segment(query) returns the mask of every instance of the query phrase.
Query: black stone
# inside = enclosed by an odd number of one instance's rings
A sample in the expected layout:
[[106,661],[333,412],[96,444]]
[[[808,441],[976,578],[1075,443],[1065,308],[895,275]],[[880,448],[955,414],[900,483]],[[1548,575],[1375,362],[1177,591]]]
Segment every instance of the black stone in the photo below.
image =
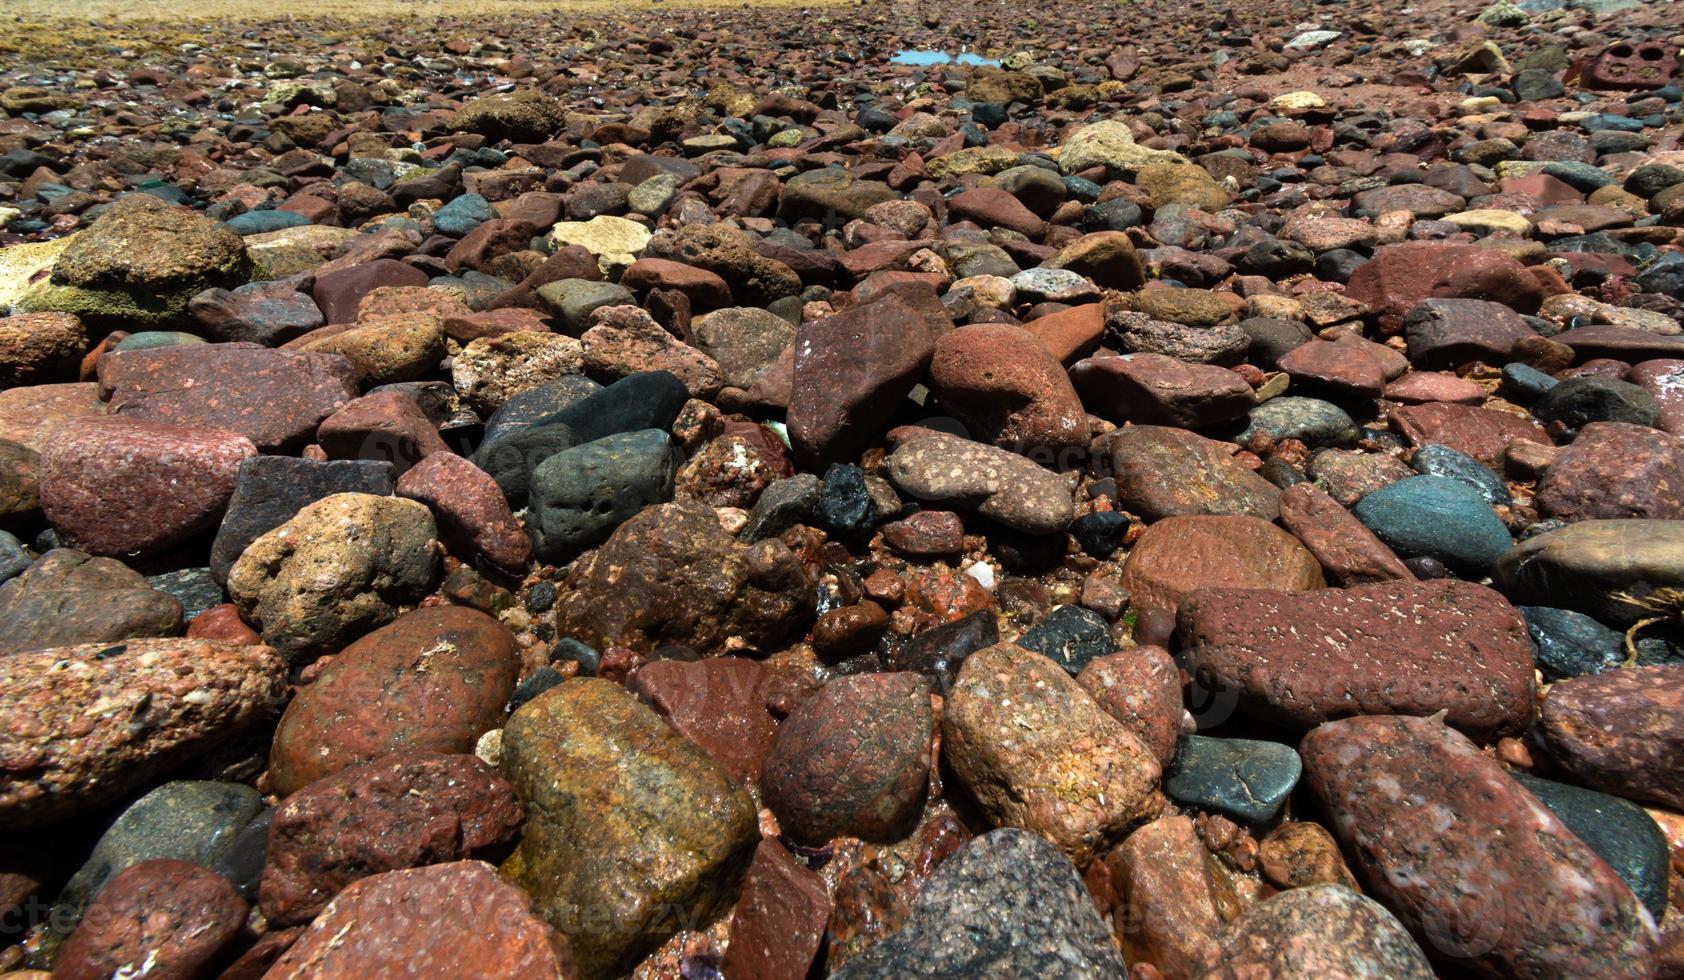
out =
[[1577,611],[1550,607],[1518,606],[1533,644],[1535,664],[1549,682],[1601,672],[1619,664],[1625,659],[1622,634]]
[[1098,511],[1083,516],[1072,523],[1070,530],[1085,553],[1098,558],[1107,558],[1121,546],[1131,523],[1124,514],[1113,511]]
[[811,474],[801,473],[791,477],[774,481],[760,495],[739,538],[747,544],[780,535],[789,528],[799,524],[814,524],[818,522],[823,486],[819,478]]
[[541,667],[519,683],[512,694],[505,710],[511,714],[540,695],[563,682],[565,678],[553,668],[547,665]]
[[1534,414],[1543,421],[1559,421],[1570,428],[1577,429],[1595,421],[1613,421],[1652,426],[1658,414],[1658,405],[1653,395],[1637,385],[1611,378],[1595,376],[1566,379],[1542,395],[1533,406]]
[[209,567],[198,567],[149,576],[147,581],[153,588],[175,597],[183,606],[183,619],[190,621],[200,613],[225,601],[225,593]]
[[649,371],[631,374],[572,404],[567,408],[533,423],[559,422],[571,429],[580,445],[611,435],[647,429],[669,430],[690,396],[682,381],[668,371]]
[[274,810],[270,808],[262,811],[237,833],[226,851],[210,866],[211,870],[228,880],[249,903],[256,900],[263,869],[267,862],[268,843]]
[[999,642],[998,627],[994,616],[990,610],[978,610],[958,619],[932,628],[900,641],[888,644],[883,659],[886,669],[894,671],[915,671],[935,679],[943,692],[950,689],[965,659],[971,654]]
[[552,455],[532,472],[526,526],[537,559],[560,564],[607,539],[619,525],[647,506],[670,501],[680,455],[667,433],[657,428],[611,435]]
[[876,509],[865,482],[863,470],[855,464],[832,463],[825,473],[819,502],[818,515],[825,528],[843,536],[853,536],[868,531],[876,521]]
[[1275,818],[1302,775],[1302,763],[1293,747],[1275,742],[1188,735],[1180,741],[1175,759],[1165,773],[1163,787],[1166,795],[1181,805],[1223,814],[1253,824],[1265,823]]
[[557,380],[513,395],[486,420],[482,450],[499,440],[542,419],[563,411],[601,390],[602,386],[582,376],[570,375]]
[[493,478],[511,506],[517,509],[526,505],[533,473],[537,467],[554,455],[579,444],[579,440],[569,426],[553,420],[556,416],[547,416],[544,420],[516,428],[497,441],[483,443],[470,459],[473,463]]
[[1076,605],[1064,605],[1056,608],[1020,638],[1017,645],[1048,657],[1074,675],[1094,659],[1114,652],[1117,648],[1106,621],[1096,613]]
[[1512,504],[1512,498],[1503,480],[1489,468],[1469,455],[1442,444],[1427,444],[1416,451],[1412,464],[1417,473],[1451,479],[1471,487],[1489,504],[1505,506]]
[[561,638],[554,644],[549,657],[551,663],[573,662],[579,664],[579,675],[584,676],[596,676],[600,666],[600,654],[594,649],[581,641],[571,638]]

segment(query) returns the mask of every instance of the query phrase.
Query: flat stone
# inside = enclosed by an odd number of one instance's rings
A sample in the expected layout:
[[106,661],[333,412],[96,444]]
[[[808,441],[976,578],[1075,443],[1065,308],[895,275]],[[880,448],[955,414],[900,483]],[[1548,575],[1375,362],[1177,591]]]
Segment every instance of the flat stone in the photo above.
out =
[[1684,807],[1684,767],[1681,763],[1680,741],[1684,736],[1676,723],[1680,704],[1684,701],[1684,664],[1610,670],[1596,675],[1565,680],[1551,686],[1543,701],[1539,729],[1544,745],[1567,772],[1588,785],[1623,797],[1657,803],[1673,809]]
[[1461,482],[1440,476],[1417,476],[1395,482],[1365,495],[1352,510],[1358,520],[1403,558],[1432,557],[1455,569],[1482,575],[1507,553],[1512,543],[1508,531],[1479,492]]
[[728,908],[756,840],[754,808],[747,793],[706,754],[615,683],[598,678],[576,678],[564,682],[518,710],[504,729],[501,768],[531,812],[519,847],[502,868],[505,874],[537,897],[540,914],[571,940],[582,978],[606,977],[624,971],[688,922],[706,922]]
[[1188,363],[1161,354],[1139,353],[1116,356],[1098,355],[1076,362],[1069,374],[1086,409],[1111,421],[1194,429],[1244,418],[1254,405],[1252,388],[1238,374],[1224,368]]
[[1019,327],[1002,324],[977,324],[950,331],[936,341],[928,380],[944,411],[952,414],[968,431],[970,437],[1034,458],[1057,459],[1059,454],[1087,444],[1089,430],[1082,406],[1060,362],[1034,335]]
[[893,293],[875,302],[853,307],[841,313],[803,324],[795,336],[794,375],[788,418],[791,446],[806,465],[853,460],[877,434],[894,409],[923,377],[933,353],[935,340],[922,313]]
[[1168,975],[1193,976],[1214,960],[1223,923],[1217,908],[1217,889],[1209,863],[1209,856],[1190,816],[1177,815],[1160,818],[1139,828],[1106,857],[1103,867],[1109,874],[1120,905],[1116,914],[1124,924],[1117,931],[1127,957],[1136,963],[1145,963]]
[[1241,515],[1271,520],[1278,516],[1279,489],[1234,460],[1231,447],[1179,429],[1140,425],[1127,427],[1110,442],[1110,455],[1119,490],[1118,504],[1150,521],[1172,516],[1207,515]]
[[1074,505],[1068,480],[1031,460],[999,448],[933,430],[907,430],[886,462],[886,474],[898,489],[921,500],[974,508],[977,513],[1028,534],[1054,534],[1067,527],[1073,516]]
[[1088,663],[1113,651],[1117,645],[1110,635],[1109,627],[1104,618],[1089,610],[1076,605],[1062,605],[1055,608],[1019,638],[1017,645],[1053,660],[1073,675],[1079,674]]
[[696,661],[658,660],[641,666],[632,677],[633,691],[671,726],[702,748],[713,760],[742,782],[758,784],[769,752],[778,733],[780,719],[772,714],[770,704],[781,688],[776,675],[759,662],[739,657],[719,657]]
[[1411,579],[1415,577],[1390,548],[1327,493],[1310,483],[1301,483],[1283,490],[1279,499],[1281,522],[1311,553],[1334,585],[1342,587]]
[[1548,446],[1552,444],[1544,428],[1529,419],[1489,409],[1439,402],[1396,407],[1388,413],[1389,425],[1412,446],[1439,443],[1460,451],[1495,469],[1500,467],[1504,450],[1510,442],[1520,439]]
[[143,576],[114,559],[92,557],[83,552],[61,548],[47,552],[15,577],[0,584],[0,620],[8,624],[4,635],[0,635],[0,655],[54,647],[177,635],[182,627],[183,607],[174,597],[153,588]]
[[395,752],[417,750],[458,754],[472,752],[479,737],[503,721],[503,708],[514,689],[519,668],[512,635],[492,617],[467,607],[439,606],[415,610],[345,647],[309,684],[301,687],[281,718],[270,751],[270,779],[274,790],[285,796],[343,770]]
[[1351,713],[1425,715],[1445,710],[1448,724],[1481,739],[1523,732],[1534,718],[1532,651],[1521,616],[1491,588],[1450,580],[1402,582],[1302,593],[1236,589],[1203,589],[1182,602],[1179,621],[1186,663],[1204,685],[1237,696],[1240,709],[1270,722],[1300,729]]
[[1174,610],[1193,590],[1210,587],[1272,589],[1298,591],[1324,588],[1325,584],[1319,562],[1294,537],[1262,519],[1238,515],[1169,516],[1148,526],[1135,542],[1123,566],[1120,585],[1130,593],[1132,607]]
[[1299,759],[1292,747],[1275,742],[1190,735],[1181,741],[1175,760],[1165,771],[1163,789],[1168,797],[1181,805],[1218,813],[1254,824],[1264,824],[1276,817],[1302,774]]
[[1626,519],[1581,521],[1522,540],[1498,564],[1493,574],[1497,587],[1518,603],[1555,606],[1584,612],[1607,624],[1624,627],[1657,613],[1649,597],[1659,592],[1684,588],[1684,521]]
[[1593,519],[1684,519],[1684,437],[1625,422],[1592,422],[1556,457],[1539,481],[1535,500],[1541,513],[1569,521]]
[[1307,781],[1330,815],[1370,889],[1401,915],[1405,925],[1428,935],[1433,943],[1481,975],[1497,978],[1529,974],[1604,976],[1640,975],[1647,971],[1656,933],[1640,903],[1607,864],[1470,741],[1434,718],[1360,717],[1328,722],[1306,736],[1301,747]]
[[1432,370],[1450,369],[1475,360],[1492,365],[1507,363],[1516,342],[1537,334],[1517,312],[1502,304],[1478,299],[1425,299],[1403,318],[1410,361],[1415,367]]
[[730,921],[731,940],[720,969],[735,980],[781,980],[788,977],[805,975],[818,953],[833,904],[824,879],[806,867],[776,840],[762,839],[756,850]]

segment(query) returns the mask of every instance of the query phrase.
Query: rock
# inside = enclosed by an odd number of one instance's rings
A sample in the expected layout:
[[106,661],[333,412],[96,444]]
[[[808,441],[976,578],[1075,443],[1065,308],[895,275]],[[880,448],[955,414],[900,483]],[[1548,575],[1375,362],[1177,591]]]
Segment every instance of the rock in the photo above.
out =
[[149,555],[183,542],[216,524],[233,492],[238,467],[257,450],[249,440],[229,431],[122,419],[88,419],[61,430],[41,455],[41,504],[44,515],[58,531],[62,544],[98,555]]
[[1163,209],[1171,205],[1180,204],[1210,212],[1217,212],[1228,205],[1228,195],[1203,168],[1191,163],[1159,160],[1141,166],[1135,176],[1135,184],[1145,190],[1154,209]]
[[787,717],[766,759],[761,785],[766,805],[775,813],[785,834],[817,847],[841,835],[888,842],[906,836],[923,807],[931,757],[932,720],[929,682],[914,672],[842,676],[829,682]]
[[1108,623],[1097,614],[1076,605],[1063,605],[1055,608],[1018,640],[1018,645],[1025,649],[1049,658],[1074,676],[1080,673],[1088,663],[1113,651],[1117,645],[1111,638]]
[[1391,427],[1411,445],[1417,447],[1434,443],[1445,445],[1461,452],[1492,468],[1500,468],[1504,451],[1511,441],[1524,440],[1548,446],[1552,443],[1541,426],[1527,419],[1489,409],[1440,402],[1392,408],[1387,417]]
[[1552,682],[1574,677],[1602,672],[1623,662],[1626,656],[1622,633],[1609,629],[1583,613],[1541,606],[1519,606],[1519,610],[1525,618],[1529,635],[1535,647],[1535,663],[1546,681]]
[[803,324],[795,337],[793,382],[788,417],[790,443],[802,465],[812,466],[855,459],[924,374],[931,361],[935,341],[922,313],[895,293],[881,299]]
[[1066,139],[1058,157],[1060,169],[1067,174],[1075,174],[1090,168],[1104,166],[1110,174],[1132,177],[1147,165],[1159,162],[1180,163],[1186,160],[1173,152],[1152,149],[1136,144],[1132,132],[1126,123],[1119,120],[1106,120],[1084,126]]
[[1407,313],[1404,319],[1410,362],[1419,369],[1438,370],[1452,369],[1475,359],[1495,366],[1511,360],[1511,351],[1517,342],[1537,334],[1518,313],[1503,304],[1477,299],[1425,299]]
[[1205,587],[1246,588],[1297,591],[1320,589],[1326,585],[1316,558],[1291,535],[1258,518],[1235,515],[1168,516],[1148,526],[1135,542],[1126,559],[1119,584],[1130,593],[1132,608],[1173,610],[1193,591]]
[[308,661],[394,619],[401,605],[417,602],[431,588],[437,564],[436,527],[428,508],[414,501],[356,493],[337,493],[304,506],[289,520],[254,540],[230,569],[226,588],[245,619],[258,629],[266,642],[294,661]]
[[1383,327],[1394,329],[1403,326],[1406,315],[1425,299],[1479,299],[1497,303],[1520,313],[1535,313],[1544,297],[1537,282],[1518,261],[1494,249],[1434,242],[1409,242],[1382,247],[1351,276],[1345,295],[1377,311]]
[[179,634],[182,623],[182,604],[173,597],[152,587],[143,576],[114,559],[93,557],[71,549],[55,549],[46,553],[14,578],[0,584],[0,621],[7,623],[7,631],[0,638],[0,656],[34,650],[81,644],[108,643],[147,637],[165,637]]
[[474,756],[405,751],[360,764],[313,782],[288,797],[274,813],[258,903],[271,926],[307,925],[350,883],[376,874],[485,856],[509,848],[526,814],[507,782]]
[[73,239],[52,265],[52,281],[57,285],[131,292],[155,303],[158,294],[195,287],[194,291],[227,283],[246,271],[245,245],[237,235],[204,216],[144,194],[130,194],[102,211],[97,219]]
[[[1190,326],[1168,320],[1156,319],[1150,314],[1107,304],[1104,339],[1107,346],[1122,353],[1142,353],[1159,354],[1190,363],[1230,366],[1244,362],[1250,343],[1245,332],[1235,323],[1201,326]],[[1170,290],[1144,292],[1136,295],[1148,295],[1152,292],[1170,292]]]
[[511,634],[491,617],[466,607],[436,606],[413,611],[349,645],[326,665],[311,683],[301,687],[278,724],[270,754],[270,778],[273,788],[284,796],[355,765],[401,751],[471,753],[478,738],[503,720],[503,708],[514,688],[520,667]]
[[647,508],[623,524],[603,544],[576,564],[565,580],[555,614],[556,631],[599,650],[618,644],[645,653],[667,643],[685,645],[705,656],[719,653],[728,639],[737,639],[751,648],[770,649],[792,633],[802,630],[813,609],[812,587],[798,559],[779,541],[769,540],[750,545],[737,542],[721,528],[714,508],[694,501],[682,500]]
[[452,360],[451,374],[453,386],[481,414],[489,416],[515,395],[566,376],[582,373],[584,364],[582,343],[571,338],[546,332],[524,330],[474,339]]
[[665,371],[682,381],[691,397],[712,398],[724,383],[718,365],[704,353],[677,340],[640,308],[633,306],[615,306],[596,310],[592,315],[593,326],[581,336],[584,368],[587,372],[600,378],[619,379],[641,372]]
[[1329,397],[1369,399],[1379,397],[1386,381],[1382,367],[1365,349],[1354,345],[1315,340],[1296,347],[1279,358],[1277,366],[1291,377],[1296,387],[1325,393]]
[[649,244],[652,236],[645,226],[629,219],[608,215],[599,215],[582,222],[564,221],[556,223],[549,232],[549,239],[558,249],[570,246],[581,246],[597,259],[598,266],[604,275],[614,275],[633,264]]
[[1551,388],[1541,396],[1532,408],[1539,419],[1552,422],[1558,421],[1569,428],[1577,429],[1596,422],[1626,423],[1641,426],[1652,426],[1658,417],[1659,406],[1654,396],[1639,386],[1612,378],[1585,376],[1570,378]]
[[928,629],[899,643],[891,644],[883,655],[885,665],[893,670],[916,671],[924,674],[937,683],[944,694],[950,689],[964,660],[972,653],[996,644],[999,639],[998,627],[991,613],[985,610],[978,610]]
[[473,99],[467,102],[451,117],[449,125],[454,130],[478,133],[494,141],[503,140],[524,143],[543,143],[566,126],[566,114],[559,100],[530,88]]
[[1139,289],[1145,283],[1145,275],[1132,241],[1123,231],[1100,231],[1084,235],[1064,247],[1055,257],[1041,264],[1043,268],[1065,269],[1078,273],[1101,287],[1126,291]]
[[226,582],[229,571],[251,542],[291,519],[306,505],[337,493],[358,493],[384,496],[393,493],[394,477],[391,463],[382,460],[322,461],[272,456],[255,456],[240,463],[233,492],[211,548],[209,565],[219,581]]
[[1338,843],[1330,833],[1318,823],[1286,821],[1280,824],[1263,838],[1258,848],[1258,864],[1265,880],[1281,889],[1299,889],[1320,884],[1341,886],[1355,891],[1359,886],[1344,861]]
[[1175,757],[1183,713],[1180,672],[1167,651],[1155,646],[1141,646],[1092,659],[1077,676],[1077,682],[1105,712],[1125,726],[1150,748],[1162,767],[1167,767]]
[[1179,626],[1185,663],[1208,688],[1234,694],[1242,711],[1274,723],[1302,729],[1350,713],[1426,715],[1447,711],[1446,723],[1481,740],[1525,731],[1533,717],[1532,651],[1520,616],[1493,590],[1469,583],[1442,580],[1429,582],[1400,582],[1306,593],[1213,589],[1197,591],[1181,604]]
[[1417,449],[1411,461],[1412,468],[1420,474],[1450,479],[1474,489],[1489,505],[1506,507],[1512,505],[1512,497],[1503,480],[1489,469],[1470,456],[1449,447],[1435,444],[1428,444]]
[[829,222],[843,222],[861,217],[873,205],[898,198],[898,194],[884,182],[858,179],[840,168],[827,167],[804,172],[785,181],[779,195],[777,212],[778,218],[792,223],[805,218]]
[[721,657],[696,661],[658,660],[641,666],[630,679],[635,693],[671,726],[707,752],[712,759],[742,782],[758,784],[768,754],[778,733],[780,719],[774,716],[769,705],[780,690],[777,676],[757,661],[736,657]]
[[1506,528],[1477,491],[1460,482],[1440,476],[1416,476],[1384,486],[1364,496],[1352,511],[1359,521],[1396,552],[1405,557],[1432,557],[1451,567],[1479,575],[1486,572],[1507,553],[1512,543]]
[[273,716],[286,689],[286,663],[269,648],[199,640],[141,639],[118,644],[96,643],[0,656],[0,687],[9,693],[0,707],[0,746],[6,758],[30,760],[27,768],[9,768],[0,774],[0,825],[9,829],[50,824],[111,802],[138,785],[244,733]]
[[611,681],[593,678],[570,679],[521,708],[503,729],[502,769],[531,813],[520,845],[504,867],[505,874],[537,896],[540,913],[571,940],[582,977],[602,977],[625,970],[675,931],[693,922],[706,922],[728,906],[756,838],[753,805],[745,792],[703,752]]
[[1231,448],[1183,430],[1144,425],[1129,426],[1110,441],[1110,459],[1119,489],[1118,504],[1152,521],[1172,516],[1211,514],[1244,515],[1272,521],[1278,514],[1279,489],[1233,460]]
[[1139,828],[1107,856],[1104,867],[1109,874],[1119,902],[1117,931],[1129,958],[1175,976],[1192,976],[1213,960],[1223,924],[1216,906],[1217,891],[1204,845],[1199,839],[1192,817],[1168,815]]
[[492,980],[556,980],[576,976],[568,941],[538,917],[531,896],[499,876],[494,868],[478,861],[458,861],[421,868],[386,872],[353,882],[297,939],[264,976],[277,980],[299,980],[327,975],[389,975],[412,972],[418,962],[441,975],[471,975]]
[[556,453],[540,463],[531,476],[527,525],[534,554],[542,561],[560,565],[608,539],[616,528],[648,506],[671,500],[680,455],[666,433],[656,428],[617,434]]
[[943,717],[943,752],[955,775],[997,826],[1019,827],[1049,839],[1081,866],[1157,809],[1160,768],[1150,749],[1125,726],[1100,710],[1070,675],[1052,661],[1011,644],[999,644],[968,656],[947,699]]
[[1173,763],[1165,769],[1163,790],[1168,797],[1181,805],[1222,814],[1254,824],[1265,824],[1277,816],[1298,781],[1302,769],[1297,754],[1290,746],[1275,742],[1190,735],[1182,741]]
[[101,836],[92,853],[61,890],[53,909],[53,930],[63,935],[81,921],[90,902],[107,886],[114,876],[144,861],[181,860],[212,869],[235,848],[239,835],[263,810],[262,800],[254,790],[236,783],[182,780],[165,783],[128,806]]
[[59,949],[52,976],[84,980],[141,973],[188,977],[213,969],[242,927],[249,908],[225,879],[188,861],[154,860],[136,864],[115,877],[92,905],[82,923]]
[[82,323],[75,315],[67,313],[42,312],[0,317],[0,387],[14,387],[74,380],[79,362],[87,346],[87,335]]
[[1388,546],[1328,494],[1308,482],[1286,488],[1279,497],[1280,518],[1283,525],[1305,545],[1334,585],[1344,587],[1415,578]]
[[[1328,810],[1370,888],[1438,947],[1485,977],[1569,973],[1590,976],[1642,975],[1655,940],[1653,927],[1638,901],[1607,864],[1466,738],[1431,718],[1359,717],[1325,723],[1307,736],[1300,747],[1309,784]],[[1523,890],[1508,886],[1519,879],[1529,883]]]
[[1556,606],[1588,613],[1603,622],[1622,627],[1656,614],[1655,600],[1668,609],[1666,593],[1684,587],[1684,566],[1679,549],[1684,546],[1684,522],[1629,519],[1582,521],[1522,540],[1499,562],[1493,574],[1497,587],[1518,603]]
[[1220,966],[1202,975],[1207,978],[1238,975],[1355,977],[1374,976],[1427,980],[1435,974],[1425,955],[1400,922],[1382,905],[1340,884],[1317,884],[1284,892],[1254,906],[1230,923],[1212,961]]
[[1539,729],[1545,747],[1570,775],[1590,786],[1628,798],[1658,803],[1674,810],[1684,805],[1684,769],[1679,765],[1677,711],[1684,692],[1684,665],[1664,665],[1610,670],[1596,675],[1569,679],[1551,686],[1543,701]]
[[723,383],[729,386],[748,388],[763,370],[767,369],[794,340],[796,332],[788,321],[766,310],[749,307],[729,307],[708,313],[693,320],[691,326],[695,346],[719,364]]
[[887,475],[897,488],[921,500],[974,508],[980,514],[1027,534],[1052,534],[1063,530],[1074,516],[1071,492],[1067,480],[1021,456],[997,448],[936,431],[919,429],[906,436],[888,457],[886,464]]
[[1071,367],[1070,376],[1085,408],[1113,422],[1196,429],[1244,418],[1254,405],[1252,388],[1235,372],[1209,365],[1189,364],[1161,354],[1138,353],[1118,356],[1098,355],[1079,361]]
[[937,340],[930,366],[930,384],[941,405],[969,430],[970,437],[1035,458],[1058,458],[1060,454],[1086,444],[1089,433],[1083,407],[1060,363],[1036,336],[1021,328],[1000,324],[976,324],[951,331]]
[[1568,829],[1607,862],[1659,922],[1666,910],[1669,849],[1665,835],[1655,821],[1640,807],[1614,796],[1512,770],[1509,774],[1546,806]]
[[1538,483],[1536,498],[1540,512],[1569,521],[1631,518],[1684,519],[1684,438],[1626,422],[1592,422],[1557,456]]
[[1127,970],[1077,873],[1066,856],[1035,834],[1007,828],[980,835],[948,859],[922,887],[903,928],[850,960],[832,975],[839,980],[866,980],[917,975],[934,976],[951,972],[955,963],[987,975],[1093,978],[1122,976]]
[[733,909],[730,924],[731,940],[720,969],[735,980],[769,980],[806,975],[818,952],[834,904],[822,877],[808,869],[775,840],[763,839],[757,847],[745,879],[742,893]]
[[1342,444],[1355,441],[1357,426],[1349,414],[1330,402],[1319,399],[1290,396],[1271,398],[1251,410],[1247,428],[1234,437],[1234,442],[1243,445],[1259,434],[1265,434],[1277,442],[1287,439],[1297,439],[1311,446]]
[[264,453],[296,451],[313,438],[319,424],[358,395],[353,364],[338,355],[262,349],[241,344],[198,344],[119,352],[101,358],[98,365],[101,393],[117,416],[174,425],[225,429],[246,437]]
[[500,488],[490,476],[467,460],[447,451],[429,455],[401,476],[395,488],[398,496],[425,503],[435,516],[441,540],[452,553],[509,572],[521,572],[532,558],[532,546],[523,527],[514,517]]
[[442,316],[413,313],[384,313],[360,317],[350,328],[340,332],[323,331],[302,337],[294,345],[297,350],[341,355],[353,364],[358,384],[367,388],[417,379],[433,372],[446,355],[447,349]]

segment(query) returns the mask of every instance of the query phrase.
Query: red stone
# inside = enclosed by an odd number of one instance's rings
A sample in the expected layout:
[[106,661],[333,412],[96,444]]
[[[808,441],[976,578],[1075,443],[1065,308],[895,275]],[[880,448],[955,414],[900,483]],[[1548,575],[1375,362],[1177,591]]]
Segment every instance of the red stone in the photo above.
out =
[[1627,798],[1656,803],[1675,810],[1684,809],[1684,726],[1678,722],[1684,714],[1684,665],[1668,665],[1610,670],[1601,674],[1568,679],[1552,685],[1544,699],[1538,731],[1551,755],[1572,775],[1586,784]]
[[357,398],[321,422],[315,437],[329,459],[389,461],[399,475],[431,455],[451,453],[449,447],[438,434],[437,428],[412,397],[398,391],[381,391]]
[[632,677],[631,689],[674,728],[697,745],[735,777],[746,782],[759,782],[766,756],[778,731],[778,721],[768,706],[774,694],[782,688],[775,676],[757,661],[734,657],[720,657],[691,662],[660,660],[641,666]]
[[190,978],[214,971],[219,957],[235,938],[247,918],[248,907],[225,878],[186,860],[150,860],[129,866],[105,884],[59,952],[51,976],[68,980],[105,980],[114,976],[145,976]]
[[722,973],[733,980],[797,980],[806,976],[816,955],[832,910],[832,900],[823,878],[803,866],[777,840],[765,839],[758,846],[731,917],[730,930],[731,942],[721,965]]
[[1493,410],[1456,404],[1439,402],[1394,408],[1388,414],[1388,423],[1414,447],[1438,442],[1467,454],[1495,469],[1500,466],[1504,451],[1509,443],[1518,439],[1546,445],[1553,444],[1545,430],[1531,419]]
[[447,450],[430,454],[402,475],[396,483],[396,495],[425,503],[437,518],[441,539],[449,550],[461,558],[484,561],[507,573],[521,573],[532,558],[531,542],[520,522],[513,516],[505,496],[492,477],[471,462]]
[[1403,317],[1423,299],[1438,297],[1459,297],[1497,301],[1521,313],[1535,313],[1544,296],[1539,284],[1519,262],[1502,252],[1477,246],[1427,242],[1409,242],[1381,247],[1371,260],[1358,267],[1348,283],[1345,296],[1377,310],[1382,327],[1395,330],[1402,325]]
[[1188,363],[1160,354],[1138,353],[1122,355],[1102,354],[1077,362],[1069,373],[1086,409],[1113,422],[1130,422],[1192,429],[1234,420],[1247,416],[1254,404],[1253,389],[1239,374],[1222,367]]

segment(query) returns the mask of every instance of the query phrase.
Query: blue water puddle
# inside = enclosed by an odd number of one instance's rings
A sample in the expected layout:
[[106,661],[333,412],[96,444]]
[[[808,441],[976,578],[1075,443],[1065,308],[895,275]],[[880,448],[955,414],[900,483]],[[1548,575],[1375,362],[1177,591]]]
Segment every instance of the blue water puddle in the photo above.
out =
[[983,66],[998,66],[1001,62],[997,59],[986,58],[971,52],[962,52],[956,55],[941,51],[907,49],[899,52],[890,59],[890,63],[920,67],[950,65]]

